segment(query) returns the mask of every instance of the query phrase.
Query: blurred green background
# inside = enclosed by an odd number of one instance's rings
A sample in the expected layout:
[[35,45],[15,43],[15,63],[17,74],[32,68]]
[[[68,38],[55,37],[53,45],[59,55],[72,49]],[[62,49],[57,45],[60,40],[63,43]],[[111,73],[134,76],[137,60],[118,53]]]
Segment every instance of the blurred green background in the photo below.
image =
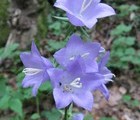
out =
[[[91,30],[84,28],[84,31],[79,28],[75,28],[71,26],[68,22],[59,20],[52,16],[65,16],[64,12],[58,9],[53,7],[47,0],[45,1],[39,0],[39,6],[40,8],[36,17],[37,32],[35,36],[35,40],[40,51],[42,55],[50,58],[53,62],[52,56],[54,52],[65,46],[68,36],[75,32],[82,35],[83,39],[89,39],[99,41],[106,49],[111,51],[110,60],[108,66],[116,76],[114,84],[109,84],[108,86],[115,89],[116,86],[119,93],[122,87],[124,94],[121,94],[121,102],[125,107],[125,108],[129,109],[132,114],[128,115],[131,119],[130,120],[139,120],[140,116],[135,114],[140,114],[140,98],[138,97],[140,93],[140,89],[138,89],[140,73],[140,1],[124,0],[119,1],[117,0],[106,0],[102,1],[105,2],[112,6],[116,11],[117,15],[108,18],[100,19],[96,26]],[[26,47],[22,48],[20,40],[7,45],[7,41],[11,31],[13,28],[9,24],[10,17],[9,8],[11,5],[11,1],[7,0],[0,0],[0,120],[59,120],[61,117],[61,111],[55,109],[54,102],[51,94],[52,90],[50,84],[46,83],[40,87],[39,92],[36,98],[32,97],[31,92],[31,88],[25,89],[21,88],[21,82],[25,75],[22,72],[23,66],[20,60],[19,56],[20,52],[25,51],[29,51],[31,42],[29,39],[24,41]],[[95,120],[129,120],[124,118],[119,114],[120,110],[119,104],[120,102],[116,101],[118,102],[115,107],[117,112],[113,116],[113,113],[110,114],[103,109],[111,110],[108,108],[100,108],[101,114],[97,114],[96,118],[93,114],[89,115],[86,111],[86,116],[85,120],[92,120],[91,115],[93,115]],[[127,112],[122,110],[123,114]],[[133,92],[130,91],[134,88]],[[80,111],[77,109],[74,111]]]

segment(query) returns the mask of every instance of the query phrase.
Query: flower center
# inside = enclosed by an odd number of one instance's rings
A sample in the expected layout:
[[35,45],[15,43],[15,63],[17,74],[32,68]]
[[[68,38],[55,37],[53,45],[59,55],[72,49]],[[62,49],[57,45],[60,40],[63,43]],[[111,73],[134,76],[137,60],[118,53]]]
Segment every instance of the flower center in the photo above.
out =
[[[86,58],[90,53],[87,52],[87,53],[82,54],[81,56],[82,58]],[[75,58],[75,56],[73,56],[68,59],[70,60],[74,60]]]
[[74,88],[79,88],[77,89],[82,88],[82,83],[80,82],[80,78],[78,78],[74,79],[70,84],[64,84],[63,86],[61,82],[59,85],[61,86],[62,85],[63,90],[63,92],[68,92],[73,93],[74,92]]
[[82,87],[82,83],[80,82],[80,78],[77,78],[71,82],[70,85],[73,87],[77,88],[81,88]]
[[84,0],[81,8],[80,13],[81,14],[89,7],[93,0]]
[[37,74],[42,71],[42,69],[30,68],[25,68],[22,72],[26,74],[24,75],[33,75]]

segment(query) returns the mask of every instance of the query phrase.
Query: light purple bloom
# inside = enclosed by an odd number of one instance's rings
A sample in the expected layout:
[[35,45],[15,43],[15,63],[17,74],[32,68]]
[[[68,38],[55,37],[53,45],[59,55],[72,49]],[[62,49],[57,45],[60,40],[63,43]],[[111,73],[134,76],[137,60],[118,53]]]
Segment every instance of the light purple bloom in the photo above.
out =
[[115,76],[112,72],[111,74],[111,72],[106,66],[107,63],[109,58],[110,53],[108,52],[106,52],[104,56],[103,56],[99,62],[98,66],[99,64],[99,73],[103,75],[104,77],[104,84],[102,84],[99,88],[99,89],[103,94],[108,101],[109,98],[109,92],[106,86],[105,85],[107,82],[112,81],[112,77]]
[[33,87],[32,92],[33,96],[36,96],[37,92],[38,89],[40,85],[44,82],[49,79],[48,72],[47,74],[47,69],[51,68],[53,67],[50,61],[47,59],[41,56],[34,42],[33,40],[31,48],[31,52],[22,52],[20,55],[20,57],[25,67],[25,69],[23,71],[25,74],[26,75],[22,82],[22,85],[24,88],[29,87]]
[[74,113],[72,117],[72,120],[84,120],[84,115],[81,113]]
[[73,102],[78,106],[82,107],[88,110],[92,110],[93,104],[93,96],[91,90],[94,89],[98,88],[103,82],[103,76],[97,73],[90,73],[86,74],[84,73],[82,68],[83,68],[80,63],[81,58],[77,58],[77,59],[71,62],[65,69],[66,70],[51,68],[53,69],[49,69],[48,72],[49,75],[54,89],[53,90],[53,94],[57,108],[64,108]]
[[99,2],[102,0],[57,0],[54,6],[64,10],[65,12],[66,10],[67,16],[69,19],[69,20],[73,25],[78,26],[85,26],[89,28],[92,28],[96,23],[98,18],[101,18],[109,16],[116,14],[115,13],[114,9],[110,6],[106,4],[102,3]]
[[85,66],[87,74],[88,73],[93,72],[97,72],[98,70],[98,64],[96,60],[97,57],[101,49],[102,52],[103,50],[103,49],[100,45],[99,43],[95,42],[83,42],[80,37],[74,34],[70,37],[70,38],[65,48],[63,48],[58,51],[54,54],[54,57],[60,65],[66,67],[70,62],[74,60],[78,57],[80,56],[83,60],[84,62],[80,64],[86,65]]

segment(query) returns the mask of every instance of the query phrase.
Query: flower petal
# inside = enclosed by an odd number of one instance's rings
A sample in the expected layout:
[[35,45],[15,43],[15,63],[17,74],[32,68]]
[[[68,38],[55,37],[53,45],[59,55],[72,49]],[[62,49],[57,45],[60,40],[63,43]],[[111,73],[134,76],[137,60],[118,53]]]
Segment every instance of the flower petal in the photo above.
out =
[[107,101],[109,98],[109,92],[107,88],[103,83],[99,88],[99,89],[102,93],[106,99]]
[[109,59],[110,52],[109,51],[105,53],[105,54],[101,59],[99,63],[99,68],[101,68],[105,67],[105,66],[107,63]]
[[97,23],[97,19],[95,18],[90,19],[84,18],[83,17],[82,21],[85,25],[86,27],[90,29]]
[[93,96],[91,92],[87,91],[83,92],[85,93],[81,93],[73,94],[72,97],[73,101],[77,106],[85,108],[87,110],[91,111],[93,106]]
[[43,72],[37,74],[36,75],[26,76],[25,77],[22,82],[22,86],[25,88],[29,87],[33,87],[32,91],[32,95],[35,96],[36,96],[38,88],[39,88],[39,86],[47,80],[49,79],[49,77],[47,73]]
[[[81,74],[83,74],[85,67],[82,59],[81,59],[81,57],[79,57],[69,63],[66,69],[67,69],[67,70],[72,76],[81,76]],[[83,63],[83,64],[82,63]],[[82,66],[83,65],[83,66]]]
[[21,60],[26,68],[37,68],[41,69],[44,68],[44,63],[43,65],[42,58],[41,57],[36,55],[32,55],[31,53],[26,52],[22,52],[20,55]]
[[63,48],[58,51],[53,55],[56,60],[60,65],[65,66],[67,65],[67,61],[66,57],[67,59],[66,48]]
[[73,25],[78,26],[84,26],[84,24],[80,19],[75,16],[71,14],[67,13],[67,18],[68,16],[69,20]]
[[85,60],[86,69],[86,73],[89,73],[98,72],[98,65],[96,61],[94,60],[95,61],[91,60],[93,61]]
[[[83,0],[75,0],[77,1],[73,0],[72,1],[66,0],[57,0],[55,4],[54,5],[54,6],[64,10],[65,11],[69,13],[71,13],[78,14],[81,8],[81,7]],[[78,4],[77,5],[77,3],[78,3]]]
[[54,100],[55,98],[56,107],[59,109],[64,108],[69,105],[72,101],[71,95],[69,93],[65,92],[64,93],[61,89],[57,88],[54,88],[53,92]]
[[94,73],[87,73],[86,75],[82,76],[82,77],[81,81],[83,85],[83,89],[92,91],[95,90],[104,83],[104,76],[102,74]]
[[55,68],[51,68],[47,70],[48,73],[52,84],[54,88],[55,87],[58,87],[59,85],[60,80],[61,82],[62,76],[64,73],[64,71],[60,69]]
[[38,56],[41,56],[38,50],[34,41],[32,41],[31,49],[31,53]]
[[84,119],[84,115],[81,113],[74,113],[72,117],[72,120],[83,120]]
[[107,17],[108,16],[115,15],[116,14],[114,10],[111,6],[108,5],[103,3],[99,3],[94,10],[94,13],[97,13],[93,15],[95,16],[93,17],[100,18]]

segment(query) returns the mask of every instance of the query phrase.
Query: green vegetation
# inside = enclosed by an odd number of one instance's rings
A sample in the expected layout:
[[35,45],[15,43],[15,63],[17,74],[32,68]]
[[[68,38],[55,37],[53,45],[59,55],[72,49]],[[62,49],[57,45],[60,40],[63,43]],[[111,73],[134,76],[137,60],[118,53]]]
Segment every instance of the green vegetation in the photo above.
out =
[[[25,89],[21,88],[21,82],[25,76],[22,72],[23,66],[20,61],[19,56],[20,52],[18,43],[15,43],[7,47],[8,48],[3,47],[8,37],[9,33],[9,28],[7,24],[8,16],[7,7],[8,9],[8,0],[1,0],[0,9],[0,116],[5,117],[8,113],[8,120],[23,120],[25,119],[38,120],[42,118],[50,120],[58,120],[58,118],[61,118],[61,111],[54,109],[54,108],[50,110],[50,105],[42,106],[46,103],[46,99],[50,99],[51,108],[55,104],[51,98],[52,86],[48,83],[43,84],[40,88],[37,98],[32,97],[31,92],[31,88]],[[140,41],[138,41],[138,32],[140,35],[140,6],[132,4],[132,5],[127,4],[123,5],[119,5],[119,2],[117,2],[113,5],[116,7],[118,14],[116,18],[117,20],[110,33],[112,39],[112,43],[110,47],[111,49],[111,57],[109,66],[114,70],[123,71],[131,71],[135,73],[140,73]],[[39,45],[42,38],[47,44],[43,46],[47,52],[46,56],[51,56],[57,50],[65,46],[66,42],[66,37],[72,30],[78,32],[76,33],[82,32],[80,33],[86,34],[87,30],[85,28],[81,30],[72,26],[68,26],[68,22],[64,21],[60,21],[52,16],[56,15],[60,16],[64,16],[64,13],[61,12],[57,13],[58,12],[51,8],[51,15],[46,15],[44,10],[40,17],[39,15],[38,22],[38,27],[39,31],[36,39],[41,39],[38,41]],[[136,99],[132,99],[132,97],[128,94],[123,96],[122,101],[127,104],[132,108],[140,105],[140,101]],[[114,120],[113,118],[109,117],[103,117],[99,120]],[[92,116],[87,115],[84,120],[92,120]],[[28,108],[29,110],[25,109]],[[110,1],[112,0],[107,0]]]

